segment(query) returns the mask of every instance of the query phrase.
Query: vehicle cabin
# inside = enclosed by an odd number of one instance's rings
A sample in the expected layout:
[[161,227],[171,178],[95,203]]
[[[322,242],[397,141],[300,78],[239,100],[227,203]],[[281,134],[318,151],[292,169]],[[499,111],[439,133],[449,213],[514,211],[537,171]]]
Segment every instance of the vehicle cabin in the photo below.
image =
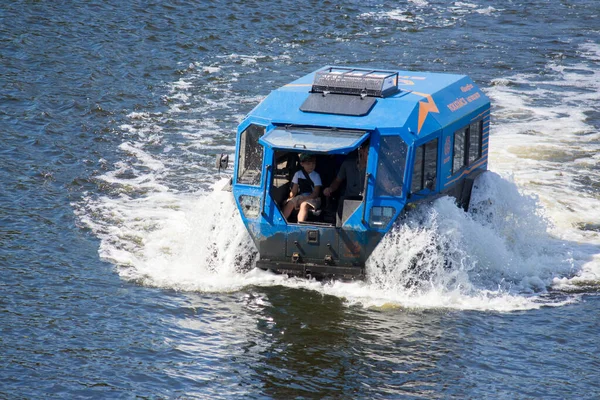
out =
[[[487,169],[490,110],[490,101],[468,76],[448,74],[338,67],[324,67],[274,91],[252,110],[238,127],[234,173],[232,179],[232,191],[243,221],[256,245],[260,255],[257,267],[291,275],[348,279],[363,277],[367,259],[382,238],[391,228],[407,205],[446,195],[455,197],[459,206],[467,209],[474,178]],[[304,210],[299,222],[297,205],[286,219],[284,212],[294,185],[294,175],[299,171],[296,179],[304,179],[305,195],[311,192],[313,205]],[[315,185],[301,166],[313,169],[311,158],[322,185]],[[345,179],[336,179],[340,173]],[[355,172],[351,177],[346,170]],[[302,165],[301,159],[310,161]]]

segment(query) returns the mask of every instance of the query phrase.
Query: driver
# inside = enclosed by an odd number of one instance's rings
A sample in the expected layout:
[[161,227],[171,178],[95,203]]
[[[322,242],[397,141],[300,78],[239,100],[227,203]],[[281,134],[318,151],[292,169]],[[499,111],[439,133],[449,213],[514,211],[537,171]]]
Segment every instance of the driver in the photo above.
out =
[[337,175],[329,187],[324,189],[323,194],[328,197],[333,193],[338,190],[342,183],[346,182],[344,196],[340,197],[337,213],[341,220],[343,204],[344,199],[361,199],[362,193],[364,186],[365,177],[369,146],[369,141],[367,140],[358,148],[358,158],[348,158],[343,162]]

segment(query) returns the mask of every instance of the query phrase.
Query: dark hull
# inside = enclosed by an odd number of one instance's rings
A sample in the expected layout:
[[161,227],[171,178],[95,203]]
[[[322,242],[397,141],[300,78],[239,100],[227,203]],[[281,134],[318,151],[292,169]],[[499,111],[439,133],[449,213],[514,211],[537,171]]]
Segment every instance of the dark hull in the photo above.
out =
[[313,263],[268,261],[257,261],[257,267],[263,270],[270,270],[276,273],[305,278],[326,279],[353,280],[362,280],[365,276],[365,271],[364,267],[357,266],[355,267],[311,264]]

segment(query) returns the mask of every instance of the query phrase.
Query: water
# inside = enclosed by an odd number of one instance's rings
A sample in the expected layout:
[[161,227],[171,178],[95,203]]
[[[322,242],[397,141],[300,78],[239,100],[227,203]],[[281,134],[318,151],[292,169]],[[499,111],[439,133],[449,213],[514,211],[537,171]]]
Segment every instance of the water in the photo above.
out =
[[[418,0],[402,2],[218,2],[191,4],[171,0],[159,2],[11,2],[0,6],[0,300],[0,398],[325,398],[597,398],[600,394],[600,360],[596,336],[600,328],[600,107],[600,3],[594,0],[566,1],[449,2]],[[234,153],[234,128],[269,91],[326,64],[368,66],[469,74],[493,100],[489,173],[477,182],[472,209],[466,214],[444,198],[415,210],[379,247],[369,261],[367,282],[322,283],[274,276],[254,269],[255,251],[228,194],[218,190],[226,177],[214,174],[214,153]]]

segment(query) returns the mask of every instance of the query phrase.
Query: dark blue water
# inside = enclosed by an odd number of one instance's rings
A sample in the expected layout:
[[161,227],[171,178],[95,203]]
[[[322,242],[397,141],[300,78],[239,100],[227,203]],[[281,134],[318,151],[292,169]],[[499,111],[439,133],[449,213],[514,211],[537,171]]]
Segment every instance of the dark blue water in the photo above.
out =
[[[600,94],[600,2],[593,0],[565,1],[409,1],[185,2],[171,0],[158,2],[7,2],[0,7],[0,398],[600,398],[600,296]],[[430,283],[432,291],[418,291],[375,278],[363,285],[306,283],[239,271],[233,264],[250,262],[252,251],[228,202],[211,188],[219,179],[211,168],[216,153],[234,151],[236,124],[271,90],[328,63],[469,74],[491,96],[494,106],[490,167],[525,197],[506,198],[512,216],[529,207],[532,195],[540,215],[522,217],[492,226],[437,205],[439,235],[469,267]],[[402,253],[418,247],[422,230],[415,230]],[[480,247],[463,243],[484,233],[490,241]]]

